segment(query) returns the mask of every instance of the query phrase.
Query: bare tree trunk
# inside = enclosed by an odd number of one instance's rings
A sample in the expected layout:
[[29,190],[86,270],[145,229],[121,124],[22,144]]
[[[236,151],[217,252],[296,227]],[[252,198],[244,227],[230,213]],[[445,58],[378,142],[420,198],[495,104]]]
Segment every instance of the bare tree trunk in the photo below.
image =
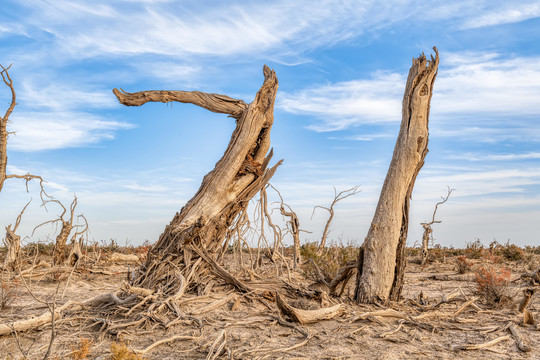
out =
[[[202,285],[210,270],[222,278],[227,278],[226,272],[215,262],[223,248],[222,244],[227,230],[237,215],[247,207],[249,201],[267,182],[272,176],[281,162],[267,170],[267,167],[273,152],[268,153],[270,146],[270,132],[273,121],[273,109],[278,83],[275,72],[264,65],[264,83],[251,104],[222,95],[197,92],[173,91],[144,91],[136,93],[128,93],[112,90],[123,105],[138,106],[150,101],[167,102],[175,101],[195,104],[213,112],[229,114],[237,120],[237,124],[225,153],[212,171],[205,176],[197,193],[174,217],[150,251],[145,264],[139,269],[139,273],[133,280],[133,285],[151,288],[160,287],[164,294],[176,291],[179,285],[174,279],[186,278],[189,283],[194,281]],[[245,287],[236,282],[232,284],[243,291]],[[228,278],[227,282],[235,282]]]
[[13,271],[17,268],[20,261],[20,236],[15,233],[15,229],[13,230],[11,229],[11,225],[6,227],[6,237],[4,241],[6,246],[8,250],[4,262],[3,267],[8,270]]
[[397,300],[402,290],[405,261],[405,247],[408,229],[409,203],[415,180],[423,164],[427,152],[429,111],[434,81],[436,77],[439,59],[437,49],[435,48],[436,57],[428,61],[423,54],[413,61],[409,74],[403,100],[402,121],[392,160],[388,170],[371,226],[363,244],[363,250],[359,254],[359,264],[355,294],[356,301],[360,303],[370,303],[380,300]]
[[422,237],[422,257],[421,264],[422,266],[426,264],[428,259],[429,251],[429,245],[430,235],[432,234],[432,230],[431,225],[425,223],[423,224],[422,224],[424,231]]
[[57,235],[54,248],[53,255],[53,262],[56,266],[65,262],[66,256],[66,244],[69,236],[73,228],[73,226],[71,222],[73,218],[71,218],[70,221],[62,221],[62,227],[60,233]]
[[20,236],[16,234],[16,232],[20,223],[24,212],[30,203],[32,201],[29,201],[22,210],[16,219],[13,229],[11,229],[11,225],[6,226],[6,237],[4,242],[8,250],[6,256],[4,260],[3,268],[12,271],[16,270],[19,264],[20,260],[20,255],[21,251],[20,244]]

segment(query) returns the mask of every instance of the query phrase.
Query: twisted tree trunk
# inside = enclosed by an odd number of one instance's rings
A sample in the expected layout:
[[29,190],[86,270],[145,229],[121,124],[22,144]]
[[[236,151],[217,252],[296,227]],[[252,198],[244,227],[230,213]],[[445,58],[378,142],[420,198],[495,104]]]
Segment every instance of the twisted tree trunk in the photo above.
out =
[[355,293],[356,302],[371,303],[380,300],[398,300],[402,289],[405,264],[405,247],[408,229],[409,213],[409,203],[416,178],[423,165],[428,149],[428,126],[430,102],[439,61],[438,52],[434,47],[436,56],[429,61],[423,54],[413,61],[406,85],[402,107],[402,121],[392,160],[384,183],[372,223],[359,254],[357,283]]
[[264,82],[252,103],[248,105],[243,101],[222,95],[197,92],[173,91],[144,91],[136,93],[127,93],[114,89],[114,93],[122,104],[129,106],[138,106],[150,101],[192,103],[213,112],[230,114],[238,122],[225,153],[212,171],[205,176],[199,189],[192,199],[177,213],[149,252],[145,263],[131,281],[134,286],[159,289],[164,293],[173,293],[185,289],[185,284],[204,286],[207,276],[219,276],[243,291],[247,288],[227,276],[226,272],[216,262],[220,252],[226,249],[224,242],[226,232],[238,214],[246,209],[249,201],[265,185],[275,172],[281,161],[271,168],[267,168],[273,152],[268,152],[270,145],[270,132],[273,122],[273,110],[278,84],[275,72],[264,65]]

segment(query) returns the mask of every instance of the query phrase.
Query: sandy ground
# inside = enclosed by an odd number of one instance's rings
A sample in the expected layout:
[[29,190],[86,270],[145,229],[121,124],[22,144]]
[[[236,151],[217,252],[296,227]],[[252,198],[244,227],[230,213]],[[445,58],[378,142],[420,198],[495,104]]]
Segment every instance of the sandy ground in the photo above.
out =
[[[489,308],[479,299],[454,315],[467,301],[474,298],[476,289],[473,281],[439,281],[428,278],[437,274],[455,274],[455,259],[449,258],[443,263],[433,263],[423,268],[412,262],[407,265],[402,301],[381,306],[356,305],[351,299],[354,285],[349,285],[343,297],[322,304],[315,300],[285,297],[295,307],[314,308],[342,303],[342,313],[333,319],[305,325],[278,322],[278,311],[270,290],[264,297],[240,294],[225,286],[214,286],[212,293],[200,296],[186,294],[178,303],[178,309],[185,316],[172,323],[167,319],[144,319],[134,311],[126,317],[127,308],[113,313],[108,309],[86,309],[67,313],[55,322],[55,335],[50,355],[51,359],[77,359],[76,352],[87,344],[88,359],[112,359],[112,345],[125,344],[129,350],[143,350],[155,342],[178,335],[183,337],[155,347],[140,357],[146,359],[491,359],[540,359],[540,330],[538,326],[522,325],[522,316],[516,310],[524,289],[531,286],[519,276],[540,266],[540,255],[527,260],[507,264],[512,270],[512,279],[508,291],[514,301],[501,308]],[[49,269],[37,269],[31,276],[11,278],[4,277],[4,284],[9,284],[13,302],[0,311],[0,324],[7,324],[48,312],[47,303],[60,306],[68,301],[83,301],[100,294],[116,291],[125,279],[129,264],[114,264],[102,261],[77,271],[51,273]],[[50,342],[51,323],[34,330],[0,337],[0,359],[43,359]],[[257,288],[283,289],[284,281],[272,278],[270,267],[261,279],[243,277]],[[512,323],[530,352],[521,352],[507,328]],[[536,320],[540,320],[540,294],[536,293],[528,307]],[[459,350],[465,346],[481,344],[500,338],[497,344],[478,350]],[[312,283],[299,272],[294,274],[291,283],[306,286]],[[452,301],[434,307],[444,295],[459,293]],[[205,306],[221,301],[217,308],[207,311]],[[420,293],[424,296],[426,306],[418,305]],[[388,308],[395,310],[391,316],[380,311]],[[116,327],[130,321],[137,322],[130,326]]]

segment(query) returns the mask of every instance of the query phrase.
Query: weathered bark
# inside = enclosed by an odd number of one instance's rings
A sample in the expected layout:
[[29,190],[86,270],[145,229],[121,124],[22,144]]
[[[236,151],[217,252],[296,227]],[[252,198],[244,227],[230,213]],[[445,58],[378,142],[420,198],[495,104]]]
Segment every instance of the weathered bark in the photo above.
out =
[[[203,283],[202,279],[210,272],[216,272],[216,266],[210,266],[207,261],[197,261],[201,256],[201,250],[211,258],[216,259],[223,248],[222,244],[227,230],[239,213],[247,207],[249,201],[267,182],[272,176],[281,162],[271,168],[267,168],[273,152],[268,153],[270,146],[270,132],[273,121],[273,108],[278,85],[277,77],[274,71],[265,66],[263,70],[265,78],[264,83],[251,104],[222,95],[180,91],[145,91],[137,93],[128,93],[113,89],[114,93],[122,104],[130,106],[143,104],[150,101],[192,103],[214,112],[229,114],[237,120],[237,124],[225,153],[212,171],[205,176],[199,189],[192,199],[177,213],[148,254],[146,262],[139,270],[139,276],[134,276],[133,285],[142,287],[153,288],[159,286],[164,293],[174,292],[178,282],[173,279],[182,275],[196,282]],[[217,276],[224,277],[221,272]]]
[[398,300],[402,288],[405,263],[405,245],[408,231],[409,203],[416,178],[423,164],[427,151],[429,110],[434,81],[436,77],[439,59],[437,49],[433,48],[437,56],[429,61],[423,54],[413,61],[408,78],[403,99],[402,122],[392,158],[371,225],[363,245],[363,252],[359,253],[359,264],[355,296],[356,301],[362,303],[370,303],[380,300]]

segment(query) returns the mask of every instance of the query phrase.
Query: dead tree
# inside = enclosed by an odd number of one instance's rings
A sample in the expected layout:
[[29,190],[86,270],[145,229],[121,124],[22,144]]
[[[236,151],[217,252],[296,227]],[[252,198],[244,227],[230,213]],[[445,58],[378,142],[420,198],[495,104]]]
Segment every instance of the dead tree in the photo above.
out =
[[298,217],[296,213],[292,209],[289,205],[285,204],[283,198],[278,190],[272,186],[272,187],[277,193],[280,198],[280,212],[282,216],[290,218],[286,223],[289,230],[293,238],[293,268],[296,269],[301,262],[300,245],[300,240],[299,235],[300,231],[300,225]]
[[431,61],[427,60],[424,54],[414,59],[408,77],[402,105],[402,122],[392,158],[369,231],[359,253],[357,279],[355,294],[356,301],[360,303],[372,303],[379,300],[398,300],[402,289],[405,264],[405,247],[408,230],[409,212],[409,204],[416,178],[423,165],[427,153],[429,112],[431,98],[439,61],[438,50],[434,48],[436,57],[431,56]]
[[334,206],[340,201],[350,196],[357,194],[359,191],[357,186],[337,193],[335,186],[334,189],[334,199],[329,207],[325,207],[317,205],[313,208],[312,218],[317,208],[320,208],[328,211],[330,215],[325,225],[319,246],[318,250],[319,256],[323,252],[326,246],[326,242],[329,231],[330,226],[332,221],[334,217]]
[[[49,199],[43,201],[44,206],[49,203],[56,203],[64,210],[57,219],[44,222],[35,227],[33,231],[42,226],[48,224],[61,223],[61,229],[56,238],[53,253],[53,261],[54,265],[58,265],[63,264],[66,259],[67,251],[66,244],[73,229],[82,226],[74,224],[75,216],[75,211],[78,201],[77,197],[75,195],[69,209],[69,219],[64,218],[67,212],[67,208],[58,200],[48,195],[42,189],[42,193]],[[86,225],[83,231],[75,233],[74,238],[75,238],[83,233],[88,229],[88,225],[83,215]]]
[[6,227],[6,237],[4,241],[5,245],[8,250],[6,256],[4,260],[3,268],[12,271],[16,270],[19,264],[20,260],[20,255],[21,251],[20,244],[20,236],[16,234],[16,232],[20,223],[24,212],[30,203],[30,200],[24,207],[20,213],[17,217],[13,229],[11,229],[11,224]]
[[448,192],[446,197],[441,197],[442,201],[438,202],[435,206],[431,222],[420,223],[424,229],[422,240],[422,258],[421,265],[425,265],[427,261],[429,253],[428,251],[429,241],[430,239],[433,240],[433,234],[432,225],[436,223],[441,223],[441,221],[436,221],[435,218],[438,206],[443,204],[448,201],[451,194],[454,189],[448,188]]
[[0,65],[1,70],[0,74],[4,83],[11,90],[11,102],[3,117],[0,116],[0,192],[3,188],[3,186],[6,179],[14,178],[25,179],[28,191],[28,182],[33,179],[39,179],[42,187],[43,179],[39,176],[28,174],[23,175],[7,174],[7,148],[8,136],[13,133],[7,132],[7,124],[10,122],[9,117],[13,111],[16,105],[16,95],[13,83],[8,71],[11,67],[11,65],[6,68]]
[[196,91],[143,91],[135,93],[127,93],[114,88],[113,92],[121,103],[128,106],[139,106],[149,102],[172,102],[191,103],[213,112],[228,114],[236,120],[236,127],[224,155],[216,164],[215,168],[205,176],[199,189],[192,199],[176,214],[149,252],[146,261],[133,276],[132,285],[160,290],[164,294],[176,293],[180,289],[187,289],[184,285],[193,287],[195,281],[202,287],[209,276],[220,277],[242,291],[250,291],[246,286],[231,276],[215,261],[219,256],[227,230],[240,212],[246,208],[250,199],[262,189],[275,172],[281,161],[269,169],[268,167],[272,154],[270,150],[270,133],[273,122],[273,110],[278,84],[275,72],[264,65],[264,82],[251,104],[223,95],[204,93]]

